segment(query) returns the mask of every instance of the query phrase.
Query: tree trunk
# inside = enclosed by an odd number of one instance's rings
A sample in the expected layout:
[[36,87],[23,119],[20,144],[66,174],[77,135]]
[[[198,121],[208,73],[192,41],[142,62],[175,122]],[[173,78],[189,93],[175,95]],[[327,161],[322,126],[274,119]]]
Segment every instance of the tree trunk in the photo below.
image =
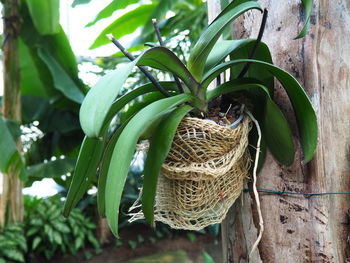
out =
[[99,217],[98,220],[97,232],[96,233],[100,244],[103,245],[108,244],[110,243],[112,238],[113,238],[112,233],[110,229],[106,218],[103,218]]
[[[20,31],[19,0],[3,0],[3,7],[4,31],[3,53],[4,76],[3,114],[4,118],[21,122],[21,117],[20,76],[19,59],[18,37]],[[15,169],[11,170],[3,176],[3,188],[0,206],[0,226],[4,226],[7,221],[12,222],[23,221],[23,208],[22,183],[18,176],[18,174]],[[22,148],[20,142],[18,142],[18,149]]]
[[[303,15],[300,1],[292,0],[264,0],[259,2],[270,11],[263,41],[269,45],[275,64],[292,73],[301,83],[310,97],[318,116],[319,128],[319,141],[316,155],[310,163],[303,165],[300,150],[292,167],[281,166],[268,154],[265,164],[258,177],[258,187],[283,191],[304,192],[348,192],[350,185],[350,138],[349,134],[350,126],[349,118],[350,114],[350,1],[315,0],[311,21],[311,31],[305,39],[293,40],[303,25]],[[350,195],[295,196],[283,195],[260,194],[265,230],[262,240],[251,262],[292,262],[349,262],[350,252],[348,241],[349,227],[347,213],[350,206]],[[223,224],[223,241],[225,262],[248,262],[247,256],[257,235],[258,222],[254,202],[249,194],[242,194],[243,206],[238,200]],[[246,15],[235,27],[235,36],[247,35],[256,38],[262,14],[255,11]],[[279,84],[275,84],[276,98],[291,122],[295,138],[297,131],[290,104]]]

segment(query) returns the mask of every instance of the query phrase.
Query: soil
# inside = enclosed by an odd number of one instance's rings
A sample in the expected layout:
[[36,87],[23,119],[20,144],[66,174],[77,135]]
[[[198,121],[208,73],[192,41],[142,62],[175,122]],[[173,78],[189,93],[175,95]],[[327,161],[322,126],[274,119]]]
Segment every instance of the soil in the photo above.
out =
[[[108,245],[102,248],[102,252],[96,255],[93,249],[88,250],[93,256],[91,259],[87,260],[83,252],[78,253],[76,256],[66,255],[57,256],[53,259],[49,261],[51,263],[120,263],[133,259],[167,251],[173,251],[182,250],[186,252],[193,263],[203,263],[203,250],[210,254],[216,262],[222,262],[221,253],[221,245],[218,241],[218,238],[214,238],[209,234],[198,234],[194,232],[176,231],[171,231],[167,237],[160,237],[156,238],[157,234],[154,230],[143,224],[136,224],[121,230],[120,233],[122,244],[116,245],[116,239]],[[140,239],[140,235],[144,241],[138,243],[136,247],[132,248],[131,242],[132,243]],[[44,260],[41,260],[37,259],[37,263],[49,262]],[[150,238],[153,239],[154,243],[150,242]]]
[[220,125],[225,126],[229,125],[235,121],[239,116],[241,112],[241,105],[238,103],[234,103],[227,105],[223,106],[218,102],[214,102],[207,115],[206,118],[215,122]]

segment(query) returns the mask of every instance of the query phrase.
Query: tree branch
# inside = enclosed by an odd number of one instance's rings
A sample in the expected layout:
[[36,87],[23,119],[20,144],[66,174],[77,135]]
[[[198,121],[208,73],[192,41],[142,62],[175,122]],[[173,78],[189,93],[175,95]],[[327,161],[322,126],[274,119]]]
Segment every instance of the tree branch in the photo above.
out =
[[[152,75],[147,69],[146,67],[142,66],[137,66],[145,75],[160,92],[166,97],[170,97],[170,95],[159,83]],[[110,39],[114,45],[118,47],[123,54],[131,61],[135,60],[135,57],[124,48],[119,41],[114,38],[112,34],[107,34],[109,35],[106,35],[108,39]]]

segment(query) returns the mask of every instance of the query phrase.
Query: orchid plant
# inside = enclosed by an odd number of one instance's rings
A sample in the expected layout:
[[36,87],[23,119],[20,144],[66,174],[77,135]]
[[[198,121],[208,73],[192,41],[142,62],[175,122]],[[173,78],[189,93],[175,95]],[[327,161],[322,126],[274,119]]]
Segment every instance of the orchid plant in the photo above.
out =
[[[178,125],[185,116],[191,115],[199,117],[207,115],[209,103],[216,99],[224,98],[245,97],[249,109],[260,123],[263,135],[262,154],[268,148],[275,158],[284,165],[293,164],[295,152],[292,133],[288,122],[279,107],[274,101],[274,79],[277,79],[285,90],[292,104],[297,121],[305,162],[310,161],[314,154],[317,142],[317,126],[316,115],[308,97],[298,82],[291,74],[272,64],[271,54],[266,44],[260,41],[267,15],[265,10],[258,39],[218,40],[225,27],[242,14],[253,9],[263,11],[257,1],[241,0],[231,2],[206,29],[191,50],[188,61],[186,65],[170,50],[162,46],[152,47],[135,58],[124,49],[116,39],[111,39],[132,62],[118,66],[114,71],[105,75],[87,94],[80,109],[80,120],[81,126],[86,135],[82,145],[64,209],[64,215],[68,216],[71,210],[89,188],[94,177],[98,174],[98,209],[101,216],[106,216],[113,234],[118,235],[118,217],[120,202],[126,179],[138,140],[149,139],[150,145],[145,163],[142,202],[142,209],[148,223],[153,223],[155,197],[158,175],[170,149]],[[122,96],[117,96],[134,67],[139,67],[151,82],[134,89]],[[168,72],[174,75],[174,81],[158,81],[148,71],[146,67]],[[226,70],[230,70],[230,80],[224,82],[213,89],[207,89],[210,83]],[[117,128],[112,130],[111,120],[123,111],[127,113]],[[143,102],[137,107],[126,107],[137,98]]]

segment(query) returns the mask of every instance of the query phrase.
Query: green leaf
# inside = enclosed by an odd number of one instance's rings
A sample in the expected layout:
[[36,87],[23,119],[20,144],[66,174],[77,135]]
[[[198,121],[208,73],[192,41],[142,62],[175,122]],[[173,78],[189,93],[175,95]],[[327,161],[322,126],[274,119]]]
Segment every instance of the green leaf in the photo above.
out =
[[158,69],[170,72],[178,76],[187,86],[187,87],[193,91],[197,88],[198,84],[192,75],[175,54],[168,49],[163,47],[156,47],[148,50],[142,54],[139,58],[137,65],[144,66],[149,66]]
[[118,96],[119,91],[135,65],[147,65],[159,69],[172,72],[184,81],[188,87],[194,88],[198,86],[198,84],[178,58],[172,52],[165,48],[159,47],[149,49],[132,62],[122,66],[104,76],[88,93],[80,109],[80,120],[82,128],[88,137],[98,137],[104,124],[105,124],[108,113],[114,100]]
[[176,130],[179,124],[183,118],[193,107],[186,105],[176,109],[162,120],[155,131],[152,136],[150,147],[147,156],[144,169],[144,181],[142,193],[142,209],[145,216],[147,222],[152,225],[154,222],[154,208],[155,198],[158,176],[160,172],[162,164],[163,164],[170,150],[174,136],[175,136]]
[[95,250],[100,249],[100,245],[98,240],[96,238],[92,233],[93,232],[88,232],[87,237],[87,238],[90,243],[95,249]]
[[262,129],[263,129],[265,135],[265,139],[268,147],[271,152],[278,161],[288,166],[292,164],[294,160],[295,150],[293,142],[293,137],[288,123],[283,114],[279,108],[271,99],[267,99],[266,102],[264,118],[263,125]]
[[[137,107],[134,108],[135,104],[131,105],[121,116],[121,124],[116,131],[112,136],[108,143],[106,147],[102,158],[98,181],[98,189],[97,198],[99,215],[105,218],[105,193],[106,181],[109,167],[114,148],[120,134],[123,130],[126,125],[135,114],[137,112],[146,106],[150,104],[159,99],[163,98],[163,95],[159,92],[152,92],[143,97],[142,102],[137,102]],[[122,97],[121,99],[129,94],[130,95],[137,90],[141,91],[143,88],[147,88],[150,86],[147,84],[143,86],[130,92]],[[145,133],[149,132],[150,128],[144,132],[141,136],[145,136]],[[161,83],[166,87],[165,83]],[[169,87],[173,87],[171,84]]]
[[95,86],[93,86],[86,96],[82,104],[80,111],[80,118],[81,126],[83,130],[88,137],[99,137],[107,115],[113,102],[117,96],[122,86],[128,77],[131,72],[137,61],[136,60],[125,65],[120,65],[117,69],[110,72],[100,79]]
[[56,231],[53,231],[52,233],[54,242],[59,245],[62,245],[62,237],[60,233]]
[[[138,2],[138,0],[113,0],[113,1],[100,11],[94,19],[94,20],[87,24],[86,27],[92,26],[93,25],[100,20],[111,16],[116,10],[123,9],[127,7],[127,6]],[[83,1],[85,0],[81,0],[79,1]]]
[[55,229],[63,234],[68,234],[70,231],[69,227],[65,224],[61,222],[53,222],[53,226]]
[[146,4],[138,7],[120,17],[105,28],[95,40],[93,44],[90,46],[90,50],[101,46],[110,43],[110,40],[106,36],[106,34],[113,34],[115,38],[119,39],[120,38],[125,35],[133,33],[136,29],[142,26],[148,22],[151,23],[150,21],[147,21],[155,6],[155,4]]
[[33,250],[35,251],[38,246],[41,242],[42,240],[40,236],[36,236],[33,241],[32,244],[32,250]]
[[225,7],[220,13],[210,24],[210,25],[212,24],[222,16],[226,14],[239,5],[241,5],[241,4],[253,1],[257,2],[257,0],[234,0],[236,1],[232,1],[225,6]]
[[[136,98],[147,93],[158,91],[152,83],[148,83],[146,84],[141,86],[127,93],[113,102],[107,115],[105,119],[105,123],[109,123],[112,119],[125,105],[129,103]],[[167,90],[173,90],[171,91],[177,90],[177,85],[173,82],[168,82],[162,81],[164,82],[159,82],[161,86]]]
[[204,250],[203,255],[203,263],[215,263],[214,259],[206,252]]
[[57,62],[46,49],[38,49],[38,52],[39,56],[45,63],[48,67],[50,71],[54,81],[55,88],[59,90],[68,98],[78,103],[82,103],[82,102],[84,98],[84,94],[80,91],[79,87],[76,86],[74,82],[70,77]]
[[23,253],[19,250],[10,249],[6,250],[2,251],[2,252],[4,255],[6,257],[11,260],[13,260],[19,262],[25,262]]
[[178,105],[196,99],[192,96],[187,94],[182,94],[172,97],[163,99],[155,102],[145,107],[134,116],[126,126],[120,136],[117,142],[113,152],[107,177],[105,202],[106,200],[106,214],[108,222],[113,233],[117,236],[118,234],[118,218],[120,201],[126,178],[132,158],[134,153],[135,147],[140,136],[153,122],[160,118],[173,109]]
[[59,178],[63,175],[64,175],[73,171],[76,161],[75,159],[67,158],[63,159],[59,159],[52,161],[50,161],[33,165],[27,167],[27,174],[29,178],[33,177],[38,180],[46,178],[54,178],[58,177]]
[[107,145],[105,148],[101,161],[101,163],[98,180],[97,204],[98,208],[98,212],[101,217],[105,217],[105,193],[107,176],[110,163],[115,145],[120,135],[120,134],[125,127],[128,122],[126,121],[120,126],[112,136]]
[[22,95],[26,94],[29,95],[33,95],[41,97],[47,97],[48,95],[45,86],[40,77],[38,68],[37,68],[31,51],[21,38],[19,38],[20,65],[21,85],[21,91]]
[[[259,65],[254,63],[249,65],[249,68],[247,72],[243,77],[252,78],[259,80],[265,86],[269,88],[270,95],[273,97],[274,91],[274,78],[267,69],[263,68]],[[254,47],[256,43],[256,39],[248,42],[241,46],[230,54],[230,60],[244,59],[248,59],[251,54]],[[260,42],[258,47],[255,52],[254,60],[258,60],[273,64],[271,54],[268,47],[264,42]],[[230,75],[231,79],[237,78],[246,64],[241,64],[231,68]]]
[[[207,72],[220,63],[224,61],[224,59],[230,54],[230,60],[245,59],[249,58],[256,43],[256,39],[244,39],[240,40],[226,40],[217,42],[209,55],[206,63],[205,72]],[[246,77],[257,79],[269,88],[270,93],[273,97],[274,89],[274,77],[270,74],[268,70],[262,68],[258,65],[251,64],[245,76]],[[254,59],[264,61],[273,64],[271,54],[268,47],[265,43],[261,42],[256,50],[255,54]],[[243,68],[246,64],[242,64],[231,68],[230,79],[237,78]]]
[[303,38],[309,31],[310,27],[311,11],[312,13],[313,0],[302,0],[302,3],[304,7],[305,11],[305,23],[303,28],[299,34],[294,38],[296,39]]
[[75,240],[74,246],[75,250],[78,250],[83,246],[84,242],[84,238],[80,236],[78,236]]
[[91,180],[96,173],[99,162],[103,153],[104,141],[92,138],[85,137],[82,144],[73,176],[71,184],[69,188],[66,201],[64,206],[63,213],[64,216],[67,217],[73,208],[83,196],[90,186]]
[[92,0],[74,0],[74,1],[71,6],[74,8],[75,7],[79,5],[82,5],[90,3]]
[[20,125],[17,121],[9,120],[4,119],[5,122],[9,131],[11,134],[14,141],[17,141],[22,134],[22,131]]
[[27,241],[24,235],[22,233],[19,235],[17,235],[16,240],[17,243],[19,248],[22,250],[20,251],[26,252],[28,251],[27,242]]
[[208,92],[208,98],[211,99],[220,95],[236,91],[252,89],[253,88],[258,88],[265,92],[266,99],[264,113],[262,123],[262,128],[264,132],[264,137],[271,152],[277,160],[286,165],[290,165],[294,159],[295,148],[294,150],[293,138],[290,130],[289,125],[280,109],[273,101],[270,96],[267,88],[262,85],[258,83],[248,83],[252,80],[237,80],[229,81],[213,90]]
[[[213,69],[213,72],[220,72],[224,69],[243,62],[250,62],[253,64],[259,64],[262,68],[266,69],[274,76],[279,80],[283,87],[286,91],[289,98],[292,104],[295,113],[299,131],[301,143],[303,149],[304,155],[304,162],[308,162],[312,159],[316,149],[317,143],[318,132],[317,125],[317,119],[316,114],[309,99],[307,95],[296,79],[291,75],[287,72],[273,65],[268,63],[255,60],[237,60],[225,63]],[[207,74],[209,75],[214,76],[211,74]]]
[[239,40],[224,40],[216,42],[208,56],[205,66],[204,72],[208,71],[218,64],[222,62],[228,56],[233,52],[238,49],[246,45],[251,42],[255,42],[255,40],[253,39],[241,39]]
[[38,32],[42,35],[48,35],[58,33],[59,29],[59,8],[60,0],[26,0],[27,5],[33,22]]
[[77,85],[80,87],[82,84],[78,76],[78,68],[76,58],[74,53],[71,47],[67,36],[61,26],[58,34],[56,34],[44,37],[43,42],[47,44],[47,47],[50,54]]
[[[219,38],[226,25],[227,25],[232,21],[245,12],[252,9],[257,9],[261,10],[259,5],[254,1],[250,1],[238,5],[231,9],[229,9],[230,5],[227,8],[228,11],[223,13],[218,16],[215,20],[204,32],[191,51],[190,54],[187,66],[189,70],[198,81],[201,81],[202,79],[203,72],[207,58],[214,45]],[[231,4],[234,5],[234,2]]]
[[14,170],[15,171],[20,172],[23,167],[23,165],[21,157],[19,152],[18,152],[16,144],[9,130],[5,120],[1,117],[0,118],[0,150],[1,154],[0,163],[0,171],[4,173],[8,172],[10,168]]

